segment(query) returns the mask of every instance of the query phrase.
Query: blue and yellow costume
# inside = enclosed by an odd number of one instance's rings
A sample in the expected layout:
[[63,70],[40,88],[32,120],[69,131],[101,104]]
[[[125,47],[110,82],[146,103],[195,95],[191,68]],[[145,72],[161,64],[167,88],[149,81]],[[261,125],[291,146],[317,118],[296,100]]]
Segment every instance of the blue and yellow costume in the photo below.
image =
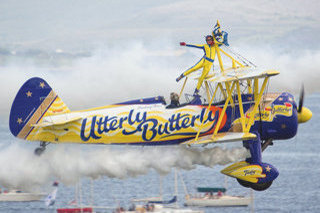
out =
[[206,36],[206,40],[207,44],[199,45],[187,44],[184,42],[180,42],[180,45],[183,46],[193,47],[203,49],[204,53],[204,55],[198,63],[197,63],[192,67],[187,70],[176,79],[177,82],[183,78],[184,77],[197,70],[201,68],[203,68],[202,74],[201,75],[198,81],[197,86],[195,90],[195,94],[193,95],[197,95],[202,84],[204,80],[208,74],[214,62],[215,57],[216,53],[216,47],[223,45],[229,46],[228,41],[228,33],[220,29],[220,25],[218,21],[217,22],[217,23],[214,27],[212,34],[213,35],[208,35]]
[[203,71],[198,81],[195,93],[199,93],[198,92],[205,78],[208,74],[213,64],[215,57],[215,48],[214,44],[208,45],[210,44],[197,45],[189,44],[184,45],[188,47],[193,47],[201,49],[203,49],[204,53],[204,55],[199,62],[187,70],[178,78],[177,77],[177,81],[195,71],[201,68],[203,68]]

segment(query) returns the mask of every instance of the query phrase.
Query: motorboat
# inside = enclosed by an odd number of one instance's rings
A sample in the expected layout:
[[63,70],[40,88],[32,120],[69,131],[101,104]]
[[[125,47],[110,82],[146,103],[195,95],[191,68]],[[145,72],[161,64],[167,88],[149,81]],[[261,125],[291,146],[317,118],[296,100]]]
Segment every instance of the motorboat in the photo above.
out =
[[10,190],[6,191],[2,191],[0,194],[0,201],[7,202],[11,201],[16,202],[22,202],[35,201],[39,201],[43,199],[46,195],[45,193],[33,193],[25,192],[18,190]]
[[[203,210],[187,208],[183,208],[179,207],[178,202],[178,177],[178,173],[176,168],[175,170],[175,174],[174,178],[175,186],[174,184],[175,190],[175,194],[172,199],[168,200],[163,200],[162,197],[162,181],[160,178],[160,195],[159,197],[155,197],[139,199],[135,199],[131,200],[132,203],[130,207],[126,211],[124,208],[118,207],[115,212],[117,213],[121,213],[146,212],[169,213],[204,213],[204,211]],[[138,203],[140,204],[135,204]]]
[[234,206],[247,206],[251,204],[252,200],[252,196],[237,196],[227,195],[226,192],[226,188],[217,188],[203,187],[199,187],[198,186],[197,191],[202,194],[199,196],[193,195],[193,196],[188,194],[185,198],[185,205],[188,206],[211,207]]
[[182,208],[174,206],[167,206],[160,204],[146,204],[144,205],[139,205],[130,207],[128,210],[125,210],[121,208],[117,208],[115,212],[118,213],[125,213],[142,212],[149,213],[153,212],[162,213],[204,213],[204,211],[203,210],[199,210],[186,208]]

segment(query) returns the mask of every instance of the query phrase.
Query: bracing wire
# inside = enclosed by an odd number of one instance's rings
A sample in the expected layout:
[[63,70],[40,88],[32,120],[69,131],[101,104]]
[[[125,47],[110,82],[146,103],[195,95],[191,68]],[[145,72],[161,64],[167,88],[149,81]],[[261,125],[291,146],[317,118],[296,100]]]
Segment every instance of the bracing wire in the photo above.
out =
[[225,46],[225,48],[238,58],[238,59],[248,66],[249,66],[250,63],[253,67],[257,67],[254,63],[249,60],[238,53],[237,53],[230,48],[231,47]]

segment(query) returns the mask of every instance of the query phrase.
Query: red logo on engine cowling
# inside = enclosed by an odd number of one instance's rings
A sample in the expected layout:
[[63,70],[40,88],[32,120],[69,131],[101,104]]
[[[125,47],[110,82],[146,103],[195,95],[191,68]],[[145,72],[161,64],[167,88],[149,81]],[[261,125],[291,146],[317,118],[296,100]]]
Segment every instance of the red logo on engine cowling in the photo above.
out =
[[292,104],[287,102],[284,103],[286,107],[292,107]]

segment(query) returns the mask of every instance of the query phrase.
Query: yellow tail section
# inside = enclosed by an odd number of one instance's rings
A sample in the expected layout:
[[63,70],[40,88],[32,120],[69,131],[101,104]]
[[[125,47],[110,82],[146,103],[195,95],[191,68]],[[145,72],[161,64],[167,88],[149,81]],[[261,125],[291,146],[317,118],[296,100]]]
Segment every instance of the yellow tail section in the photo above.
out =
[[56,94],[45,80],[37,77],[30,79],[24,83],[18,92],[13,103],[11,108],[9,126],[11,131],[13,135],[19,138],[29,140],[38,132],[37,124],[41,123],[47,116],[57,115],[71,112],[65,104]]
[[56,96],[56,99],[54,101],[48,109],[46,113],[45,112],[44,117],[47,116],[56,115],[60,114],[69,113],[70,111],[70,110],[62,100],[59,96]]

